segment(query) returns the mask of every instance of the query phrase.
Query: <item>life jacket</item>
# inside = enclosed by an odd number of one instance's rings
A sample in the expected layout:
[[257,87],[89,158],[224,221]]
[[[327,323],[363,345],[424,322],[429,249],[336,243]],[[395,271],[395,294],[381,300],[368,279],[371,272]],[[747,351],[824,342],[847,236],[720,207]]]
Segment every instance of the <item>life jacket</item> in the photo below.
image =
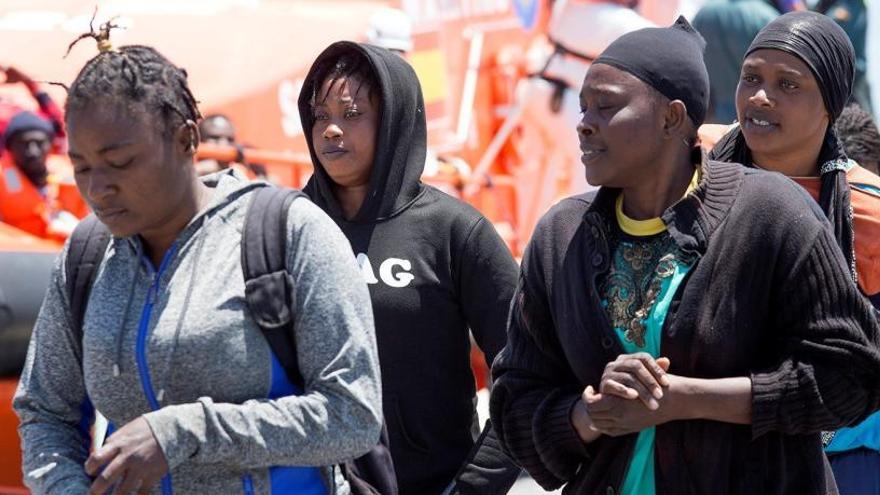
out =
[[[847,180],[850,186],[850,199],[853,210],[854,244],[859,286],[876,306],[880,305],[880,177],[856,164],[847,173]],[[814,199],[818,200],[821,183],[820,178],[793,178],[793,180],[806,189]]]
[[[5,153],[0,158],[0,221],[41,238],[63,242],[75,225],[70,224],[88,215],[89,209],[77,190],[73,177],[72,167],[66,158],[58,155],[48,155],[47,162],[48,175],[46,187],[41,191],[15,165],[11,154]],[[59,220],[63,211],[73,216],[66,216],[67,221]]]
[[4,153],[0,158],[0,221],[41,238],[46,238],[48,234],[49,216],[49,201],[44,191],[40,191],[18,168],[9,153]]
[[80,219],[85,217],[91,212],[79,192],[74,179],[73,167],[67,155],[51,154],[47,158],[47,168],[49,172],[48,181],[48,195],[53,201],[49,206],[60,211],[65,211]]

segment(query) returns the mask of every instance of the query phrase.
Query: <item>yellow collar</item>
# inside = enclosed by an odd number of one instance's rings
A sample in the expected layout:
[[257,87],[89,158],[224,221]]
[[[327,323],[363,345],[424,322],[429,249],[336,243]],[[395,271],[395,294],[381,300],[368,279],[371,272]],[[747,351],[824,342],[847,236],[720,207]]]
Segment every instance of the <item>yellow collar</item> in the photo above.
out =
[[[617,196],[615,207],[616,217],[618,224],[623,232],[632,236],[642,237],[655,235],[661,233],[666,230],[666,226],[663,222],[661,218],[657,217],[644,220],[638,220],[628,217],[623,211],[623,192]],[[701,174],[699,166],[695,171],[692,180],[687,189],[683,197],[685,197],[693,191],[698,186]]]

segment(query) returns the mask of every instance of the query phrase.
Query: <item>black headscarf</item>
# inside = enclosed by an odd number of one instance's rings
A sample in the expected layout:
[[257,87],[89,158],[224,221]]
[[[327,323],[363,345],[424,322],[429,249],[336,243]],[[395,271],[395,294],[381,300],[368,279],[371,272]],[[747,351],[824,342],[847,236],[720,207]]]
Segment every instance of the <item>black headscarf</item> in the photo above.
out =
[[708,106],[709,94],[709,77],[703,58],[703,54],[706,44],[703,38],[688,22],[684,17],[679,17],[672,27],[664,28],[644,28],[623,35],[609,45],[593,63],[609,65],[632,74],[671,100],[681,100],[685,104],[689,117],[698,126],[703,123]]
[[[764,49],[780,50],[800,58],[810,69],[820,88],[825,106],[829,114],[829,124],[819,155],[817,164],[821,175],[821,184],[819,204],[831,223],[838,243],[849,263],[853,277],[856,277],[851,203],[846,173],[848,159],[834,129],[834,124],[850,97],[855,73],[855,55],[853,47],[845,32],[831,18],[812,12],[792,12],[779,17],[762,29],[749,47],[745,57],[757,50]],[[708,158],[715,160],[740,163],[747,166],[753,166],[752,156],[739,125],[716,144]]]

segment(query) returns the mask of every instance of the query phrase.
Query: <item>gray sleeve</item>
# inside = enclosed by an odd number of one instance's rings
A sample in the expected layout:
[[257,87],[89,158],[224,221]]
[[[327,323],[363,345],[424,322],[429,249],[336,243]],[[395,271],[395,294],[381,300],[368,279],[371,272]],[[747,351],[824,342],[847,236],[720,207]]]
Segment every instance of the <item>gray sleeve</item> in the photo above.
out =
[[78,494],[87,492],[91,483],[82,466],[89,455],[89,428],[93,413],[86,396],[80,360],[81,351],[71,329],[68,302],[66,296],[62,256],[56,261],[51,281],[32,334],[26,361],[12,405],[20,420],[19,433],[22,442],[24,482],[34,494]]
[[297,198],[290,210],[288,269],[294,279],[295,335],[300,369],[305,381],[305,394],[273,400],[250,400],[243,404],[215,403],[206,397],[195,403],[171,406],[145,415],[172,468],[187,460],[204,463],[225,462],[246,467],[281,465],[320,466],[333,464],[362,455],[378,442],[381,425],[381,386],[371,304],[367,287],[361,276],[349,243],[332,220],[308,200]]

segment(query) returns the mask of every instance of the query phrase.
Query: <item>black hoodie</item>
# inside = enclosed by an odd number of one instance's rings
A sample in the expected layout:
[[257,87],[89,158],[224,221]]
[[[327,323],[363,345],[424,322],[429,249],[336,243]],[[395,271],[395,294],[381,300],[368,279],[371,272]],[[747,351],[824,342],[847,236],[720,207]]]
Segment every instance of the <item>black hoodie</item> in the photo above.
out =
[[[335,220],[351,243],[371,292],[383,380],[383,405],[401,494],[440,494],[454,479],[459,493],[506,493],[519,471],[498,448],[492,429],[486,429],[475,447],[475,385],[469,362],[469,328],[490,363],[505,344],[507,312],[519,269],[490,222],[472,207],[420,182],[426,156],[427,133],[422,94],[416,74],[403,58],[382,48],[341,41],[328,47],[315,61],[299,96],[299,108],[315,171],[304,191]],[[311,137],[313,122],[310,101],[316,86],[324,82],[314,80],[315,67],[323,60],[354,51],[367,57],[380,85],[372,89],[382,98],[370,186],[366,200],[354,218],[346,220],[332,192],[332,182],[317,157]]]

